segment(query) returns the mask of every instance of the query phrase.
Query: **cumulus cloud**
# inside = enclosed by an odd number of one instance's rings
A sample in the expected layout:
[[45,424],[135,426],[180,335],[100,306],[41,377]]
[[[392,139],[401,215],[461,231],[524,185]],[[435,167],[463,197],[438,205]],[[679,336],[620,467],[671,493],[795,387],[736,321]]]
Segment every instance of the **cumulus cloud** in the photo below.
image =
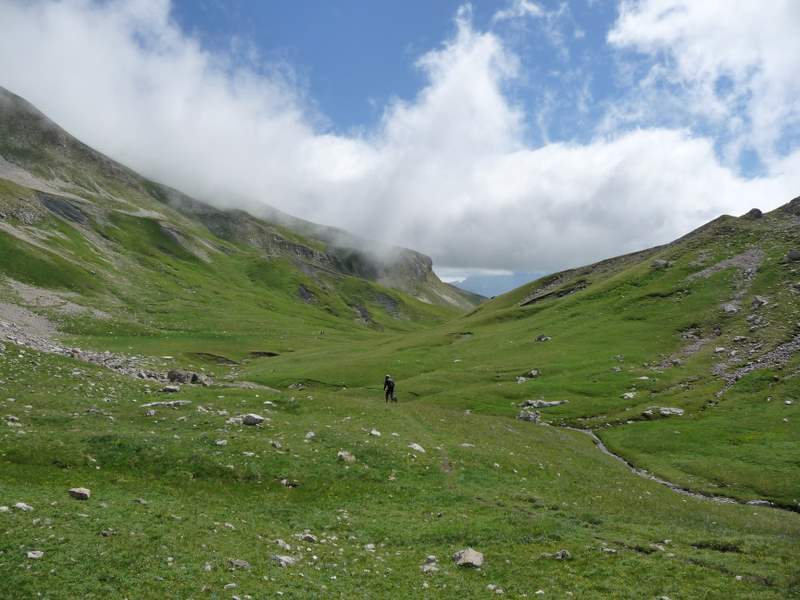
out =
[[508,4],[506,8],[497,11],[492,18],[493,23],[526,17],[536,17],[544,15],[543,9],[537,4],[528,0],[511,0]]
[[658,86],[658,93],[664,93],[664,83],[671,87],[682,106],[726,131],[732,137],[735,151],[748,147],[758,151],[766,162],[779,159],[776,147],[787,128],[800,124],[800,35],[800,4],[795,0],[742,0],[732,3],[727,0],[627,0],[622,3],[618,20],[608,37],[610,43],[620,48],[634,49],[656,59],[644,81],[646,86]]
[[534,109],[516,104],[506,90],[521,74],[520,60],[497,32],[477,30],[467,9],[459,10],[451,37],[415,62],[427,81],[414,99],[387,104],[379,125],[361,135],[347,135],[327,130],[307,95],[285,66],[238,60],[235,55],[210,52],[171,21],[168,0],[26,2],[10,0],[0,5],[0,83],[30,100],[81,139],[147,175],[220,206],[256,207],[265,203],[295,215],[431,254],[438,265],[450,269],[549,271],[668,241],[721,213],[742,213],[753,205],[769,209],[791,198],[800,187],[800,152],[774,161],[768,174],[748,180],[719,162],[712,140],[683,129],[655,128],[608,132],[585,144],[553,143],[532,147],[526,128]]

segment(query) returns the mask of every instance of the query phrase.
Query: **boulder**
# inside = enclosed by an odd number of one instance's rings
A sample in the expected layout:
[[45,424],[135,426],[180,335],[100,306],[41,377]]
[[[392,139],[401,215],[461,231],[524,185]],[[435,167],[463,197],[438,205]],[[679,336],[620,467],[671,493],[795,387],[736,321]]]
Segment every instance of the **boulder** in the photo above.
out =
[[248,570],[251,566],[249,562],[241,559],[229,559],[228,563],[231,569],[242,570]]
[[14,504],[14,508],[21,511],[25,512],[29,512],[34,510],[32,506],[23,502],[18,502]]
[[743,218],[752,220],[756,220],[762,218],[763,214],[761,210],[757,208],[753,208],[745,214]]
[[731,303],[724,303],[721,308],[724,313],[729,314],[735,314],[739,312],[739,309],[735,304]]
[[161,392],[166,393],[175,393],[180,392],[180,386],[176,385],[167,385],[162,388],[161,387]]
[[523,408],[544,408],[556,406],[568,403],[568,400],[547,401],[540,399],[536,399],[534,400],[527,400],[520,404],[519,406]]
[[249,413],[242,416],[242,424],[250,426],[255,426],[260,424],[264,422],[264,417],[260,415],[253,413]]
[[789,262],[794,262],[800,260],[800,250],[794,249],[790,249],[784,257],[784,261]]
[[356,461],[356,457],[350,452],[344,450],[340,450],[337,454],[337,460],[347,463],[353,463]]
[[411,443],[408,447],[415,452],[420,453],[426,453],[426,450],[420,445],[416,443]]
[[369,433],[370,436],[375,437],[381,437],[381,432],[375,429],[372,429]]
[[297,558],[289,555],[272,555],[271,559],[281,567],[283,568],[294,565],[297,561]]
[[420,567],[420,568],[423,573],[429,573],[438,571],[439,567],[437,561],[437,557],[434,555],[428,555]]
[[455,553],[453,556],[453,560],[458,567],[481,568],[484,562],[484,555],[472,548],[468,547]]
[[91,497],[91,492],[88,488],[80,487],[75,488],[71,488],[68,492],[71,497],[78,500],[87,500]]
[[517,416],[517,420],[527,421],[535,423],[539,423],[541,416],[539,412],[534,410],[521,410]]
[[752,304],[752,309],[757,309],[767,305],[769,300],[763,296],[757,295],[753,297]]

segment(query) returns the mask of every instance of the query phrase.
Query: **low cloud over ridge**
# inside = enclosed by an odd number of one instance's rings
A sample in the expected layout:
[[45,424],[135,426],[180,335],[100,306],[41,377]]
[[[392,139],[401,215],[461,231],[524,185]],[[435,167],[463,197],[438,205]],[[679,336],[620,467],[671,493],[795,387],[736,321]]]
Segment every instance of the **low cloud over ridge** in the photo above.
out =
[[[11,0],[0,5],[0,84],[27,98],[77,137],[151,177],[221,206],[254,206],[264,202],[294,215],[429,253],[439,266],[455,269],[504,269],[516,271],[549,271],[668,241],[721,213],[739,214],[754,206],[769,209],[800,193],[800,152],[769,154],[763,175],[747,179],[717,155],[714,140],[687,128],[648,127],[606,128],[589,142],[530,145],[525,127],[534,108],[518,105],[507,91],[520,75],[520,59],[497,31],[475,29],[468,7],[458,12],[452,37],[416,59],[427,83],[412,100],[391,102],[376,129],[355,135],[328,132],[288,69],[263,66],[206,50],[172,21],[167,0],[26,2]],[[642,3],[628,3],[611,41],[649,51],[668,37],[632,33],[637,12],[649,9]]]

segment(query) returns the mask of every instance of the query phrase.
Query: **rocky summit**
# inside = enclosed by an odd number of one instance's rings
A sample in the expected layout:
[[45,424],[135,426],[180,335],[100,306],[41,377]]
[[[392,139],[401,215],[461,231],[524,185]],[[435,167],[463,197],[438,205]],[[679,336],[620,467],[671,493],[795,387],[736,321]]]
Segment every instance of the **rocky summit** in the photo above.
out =
[[[21,98],[0,90],[0,528],[0,598],[534,598],[788,598],[800,596],[797,561],[800,544],[800,197],[775,210],[722,216],[670,243],[541,277],[489,301],[440,282],[428,257],[410,250],[390,248],[268,209],[230,210],[224,198],[193,198],[149,179],[81,143]],[[388,402],[382,384],[390,372],[397,402]]]

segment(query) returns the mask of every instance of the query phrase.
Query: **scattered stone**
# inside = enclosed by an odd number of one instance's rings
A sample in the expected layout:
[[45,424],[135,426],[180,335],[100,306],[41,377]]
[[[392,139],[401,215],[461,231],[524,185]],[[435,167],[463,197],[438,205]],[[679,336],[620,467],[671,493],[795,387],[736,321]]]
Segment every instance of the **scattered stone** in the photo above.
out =
[[375,437],[381,437],[381,432],[375,429],[372,429],[369,433],[370,436]]
[[527,378],[522,376],[518,376],[517,378],[516,376],[516,383],[518,384],[522,384],[526,382],[527,380]]
[[282,445],[280,441],[276,440],[272,440],[270,443],[272,447],[279,450],[282,449]]
[[364,546],[365,551],[370,553],[374,553],[376,548],[375,544],[373,543],[369,543]]
[[296,564],[297,558],[287,555],[272,555],[271,559],[283,568]]
[[201,373],[189,371],[177,370],[170,370],[167,374],[168,381],[172,383],[189,384],[197,384],[207,386],[214,382],[206,375]]
[[536,339],[537,342],[546,342],[552,340],[552,336],[542,335],[538,335]]
[[289,478],[284,478],[280,480],[281,484],[285,487],[291,488],[295,488],[299,487],[300,483],[296,480],[288,479]]
[[171,401],[159,401],[148,403],[141,405],[143,409],[144,408],[162,407],[167,408],[178,408],[189,405],[192,403],[190,400],[173,400]]
[[650,407],[642,412],[642,416],[648,418],[652,418],[656,416],[656,413],[663,417],[678,416],[682,416],[685,412],[683,409],[674,407]]
[[540,399],[533,400],[527,400],[520,404],[519,407],[541,408],[545,408],[550,407],[557,406],[568,403],[568,400],[547,401]]
[[484,562],[484,555],[470,547],[454,553],[453,560],[457,566],[463,567],[480,568]]
[[238,570],[248,570],[251,566],[249,562],[241,559],[229,559],[229,565],[231,569]]
[[228,440],[224,439],[220,439],[215,441],[215,445],[218,446],[225,446],[228,444]]
[[488,584],[486,587],[488,591],[494,592],[494,593],[498,595],[502,595],[505,593],[504,589],[496,584]]
[[724,313],[729,314],[735,314],[739,312],[739,307],[732,303],[724,303],[721,308]]
[[532,369],[527,373],[524,376],[530,379],[534,379],[539,377],[540,375],[540,370],[535,368],[533,369]]
[[282,539],[277,539],[275,542],[282,550],[287,551],[291,551],[292,547],[286,542]]
[[34,510],[32,506],[23,502],[18,502],[14,504],[14,508],[21,511],[25,512],[29,512]]
[[422,446],[417,443],[412,443],[408,445],[408,449],[409,448],[415,452],[420,453],[426,453],[426,451]]
[[91,491],[87,488],[80,487],[74,488],[69,489],[69,495],[73,498],[79,500],[88,500],[91,495]]
[[792,262],[800,260],[800,250],[794,249],[790,249],[785,256],[784,259],[785,262]]
[[757,309],[767,305],[769,302],[767,298],[763,296],[757,295],[753,297],[752,304],[752,309]]
[[104,537],[111,537],[115,535],[115,531],[112,529],[108,529],[106,530],[102,530],[101,532],[101,536]]
[[340,450],[337,454],[337,460],[347,463],[353,463],[356,461],[356,457],[350,452],[344,450]]
[[157,414],[155,410],[153,409],[149,409],[145,411],[145,416],[150,417],[152,417],[156,415]]
[[438,571],[439,569],[436,555],[428,555],[420,567],[420,568],[423,573],[430,573]]
[[791,400],[785,400],[784,403],[786,405],[792,405],[793,403],[793,401]]
[[655,269],[665,269],[670,267],[673,265],[672,261],[661,259],[657,259],[651,262],[651,267]]
[[715,347],[714,352],[715,353],[723,353],[727,351],[728,350],[724,347]]
[[517,416],[517,420],[527,421],[535,423],[540,423],[541,414],[537,411],[533,410],[521,410]]
[[164,393],[175,393],[180,392],[180,386],[176,385],[167,385],[163,387],[162,387],[160,391]]
[[310,441],[314,439],[316,437],[316,433],[312,431],[310,431],[305,434],[304,438],[306,441]]
[[249,413],[242,416],[242,424],[250,426],[255,426],[260,424],[264,422],[264,417],[260,415],[253,413]]
[[630,391],[622,394],[622,398],[628,400],[634,399],[636,396],[638,394],[634,391]]
[[45,552],[38,550],[27,551],[27,558],[32,559],[39,559],[43,558]]

